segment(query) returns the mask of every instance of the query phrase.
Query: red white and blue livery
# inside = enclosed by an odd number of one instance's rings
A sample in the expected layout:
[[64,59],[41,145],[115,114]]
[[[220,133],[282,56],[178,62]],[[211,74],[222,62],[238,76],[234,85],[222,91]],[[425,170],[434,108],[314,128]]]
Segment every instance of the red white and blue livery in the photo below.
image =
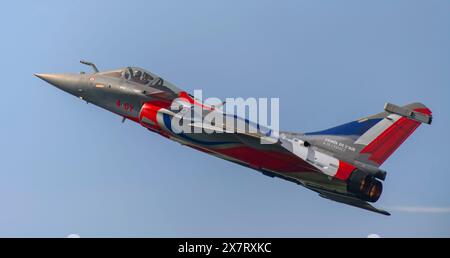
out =
[[388,173],[379,168],[386,160],[422,123],[431,124],[432,118],[431,110],[421,103],[416,103],[400,106],[387,103],[382,112],[328,129],[314,132],[298,133],[278,131],[276,140],[271,144],[263,144],[261,139],[268,136],[267,132],[248,133],[237,130],[225,130],[225,123],[211,125],[213,133],[201,132],[195,129],[200,126],[195,122],[185,118],[184,125],[192,128],[191,132],[174,130],[173,121],[180,113],[180,105],[185,112],[201,106],[201,117],[215,111],[216,107],[206,105],[157,75],[140,68],[132,67],[103,72],[99,72],[94,63],[82,62],[93,67],[94,72],[90,74],[36,74],[36,76],[69,93],[139,124],[153,132],[192,148],[253,169],[271,177],[278,177],[301,185],[318,193],[321,197],[387,215],[387,211],[376,208],[370,204],[375,202],[380,198],[382,191],[382,183]]

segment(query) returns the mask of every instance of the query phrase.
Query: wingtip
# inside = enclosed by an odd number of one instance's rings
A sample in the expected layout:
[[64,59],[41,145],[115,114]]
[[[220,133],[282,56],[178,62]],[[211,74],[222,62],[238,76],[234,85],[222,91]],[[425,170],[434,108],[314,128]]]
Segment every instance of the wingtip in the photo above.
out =
[[386,211],[384,211],[380,212],[380,213],[387,216],[391,216],[391,213],[390,213]]

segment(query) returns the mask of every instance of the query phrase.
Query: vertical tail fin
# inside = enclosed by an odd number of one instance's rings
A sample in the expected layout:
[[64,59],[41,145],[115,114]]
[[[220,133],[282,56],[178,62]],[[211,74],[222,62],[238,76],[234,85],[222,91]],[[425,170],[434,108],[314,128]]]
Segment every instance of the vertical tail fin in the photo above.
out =
[[390,104],[385,105],[386,111],[335,127],[322,131],[304,134],[307,136],[320,136],[335,137],[340,142],[351,145],[355,150],[353,159],[374,165],[379,166],[409,137],[422,122],[431,123],[431,110],[421,103],[413,103],[400,107]]
[[372,161],[379,165],[383,163],[420,125],[424,121],[414,118],[417,116],[428,118],[429,123],[431,123],[431,110],[421,103],[413,103],[408,105],[391,110],[389,108],[384,114],[385,117],[373,127],[367,131],[356,140],[354,144],[360,144],[364,146],[360,152],[360,154],[368,154],[368,160]]

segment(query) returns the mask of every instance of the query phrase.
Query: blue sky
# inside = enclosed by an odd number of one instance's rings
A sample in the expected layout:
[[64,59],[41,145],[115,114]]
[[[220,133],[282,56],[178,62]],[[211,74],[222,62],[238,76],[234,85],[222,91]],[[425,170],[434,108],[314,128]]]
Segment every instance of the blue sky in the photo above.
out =
[[[143,237],[364,237],[374,233],[385,237],[450,236],[450,166],[448,162],[450,115],[450,3],[446,1],[69,1],[5,1],[0,9],[2,90],[0,113],[3,121],[0,130],[0,236],[40,236],[63,237],[73,233],[84,236]],[[192,150],[158,136],[131,122],[120,124],[121,118],[69,95],[32,76],[40,72],[77,72],[88,69],[77,62],[83,58],[93,61],[103,70],[132,65],[151,70],[186,90],[203,89],[204,97],[280,97],[280,125],[283,130],[302,132],[323,129],[381,111],[385,102],[403,104],[421,100],[434,111],[434,125],[420,127],[383,166],[388,173],[383,195],[377,205],[389,209],[394,215],[386,217],[321,199],[316,194],[291,183],[263,176],[251,170]]]

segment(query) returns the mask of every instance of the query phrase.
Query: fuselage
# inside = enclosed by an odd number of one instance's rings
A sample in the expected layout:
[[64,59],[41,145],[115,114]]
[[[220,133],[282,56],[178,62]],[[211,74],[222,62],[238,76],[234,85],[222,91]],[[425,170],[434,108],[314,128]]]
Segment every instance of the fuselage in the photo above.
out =
[[141,68],[131,67],[103,72],[99,72],[93,63],[81,62],[93,67],[95,72],[91,74],[36,74],[36,76],[61,89],[87,102],[98,106],[141,125],[149,130],[174,141],[203,152],[253,169],[271,177],[279,177],[302,185],[318,193],[325,198],[387,215],[390,213],[371,206],[368,202],[376,202],[381,194],[386,172],[378,168],[421,123],[431,123],[432,118],[431,111],[422,103],[414,103],[401,107],[391,104],[385,107],[386,111],[325,130],[308,133],[293,133],[274,130],[233,114],[226,113],[218,106],[210,106],[160,77]]
[[[36,75],[59,88],[88,102],[94,104],[129,120],[136,122],[152,131],[172,140],[200,151],[255,169],[267,174],[274,173],[288,173],[289,177],[303,179],[312,177],[316,180],[332,183],[320,170],[303,161],[288,151],[282,148],[274,149],[271,144],[262,144],[256,139],[237,134],[217,133],[207,133],[203,131],[193,131],[189,133],[175,133],[171,124],[172,118],[178,113],[172,109],[176,101],[178,105],[199,105],[207,111],[211,108],[200,103],[187,93],[154,74],[139,68],[129,67],[112,71],[90,74],[40,74]],[[134,73],[139,73],[139,78],[133,78]],[[147,80],[142,80],[143,76],[147,76]]]

